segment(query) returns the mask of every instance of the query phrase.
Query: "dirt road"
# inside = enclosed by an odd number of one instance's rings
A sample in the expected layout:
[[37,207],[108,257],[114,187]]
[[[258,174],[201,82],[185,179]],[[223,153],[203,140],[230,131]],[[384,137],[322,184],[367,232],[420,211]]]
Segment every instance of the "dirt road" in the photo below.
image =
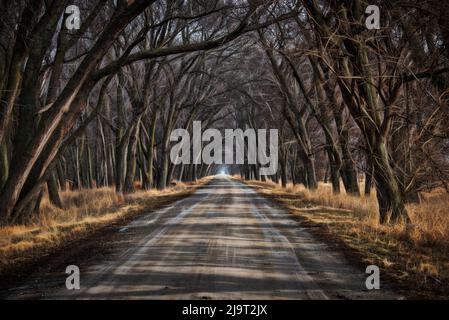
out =
[[104,299],[383,299],[399,298],[387,289],[369,291],[365,289],[365,273],[347,263],[342,255],[316,239],[286,212],[245,185],[225,177],[218,177],[192,195],[161,210],[144,215],[126,226],[117,228],[116,235],[108,244],[110,250],[107,254],[87,262],[73,258],[67,262],[81,267],[81,290],[69,291],[65,288],[65,277],[63,273],[51,281],[45,280],[52,275],[41,275],[30,281],[41,290],[32,291],[32,284],[11,290],[9,298]]

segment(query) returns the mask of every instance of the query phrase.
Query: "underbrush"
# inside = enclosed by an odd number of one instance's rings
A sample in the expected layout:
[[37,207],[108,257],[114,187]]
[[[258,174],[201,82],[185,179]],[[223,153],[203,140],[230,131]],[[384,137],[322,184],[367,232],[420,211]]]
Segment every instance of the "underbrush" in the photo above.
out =
[[303,218],[309,223],[321,229],[323,235],[333,241],[339,241],[352,251],[363,264],[375,264],[381,267],[400,286],[410,290],[409,295],[417,297],[449,297],[449,196],[446,192],[438,190],[428,193],[422,194],[420,203],[406,205],[413,224],[407,226],[402,224],[392,225],[381,225],[378,221],[378,208],[375,191],[368,196],[363,195],[359,197],[346,194],[333,194],[330,184],[320,183],[317,190],[309,190],[301,185],[289,185],[285,188],[272,182],[246,181],[246,183],[256,188],[259,192],[275,199],[295,214]]
[[39,214],[31,219],[29,223],[0,227],[0,274],[16,266],[47,253],[68,241],[84,237],[97,230],[126,218],[133,214],[143,213],[154,210],[194,191],[196,187],[206,182],[206,178],[194,185],[178,182],[165,190],[140,190],[124,196],[116,193],[113,188],[105,188],[74,190],[69,190],[60,192],[63,208],[59,208],[50,203],[47,195],[43,196]]

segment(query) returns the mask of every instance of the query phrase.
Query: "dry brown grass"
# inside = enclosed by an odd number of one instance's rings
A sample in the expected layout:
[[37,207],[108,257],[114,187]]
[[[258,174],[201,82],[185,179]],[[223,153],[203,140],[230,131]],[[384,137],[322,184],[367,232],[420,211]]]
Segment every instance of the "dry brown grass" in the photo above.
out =
[[321,183],[316,191],[309,191],[301,185],[288,185],[286,189],[272,182],[249,181],[248,184],[257,188],[259,192],[274,198],[294,213],[325,232],[331,239],[340,241],[355,254],[362,263],[376,264],[382,267],[399,286],[414,291],[407,294],[416,297],[449,297],[449,195],[441,190],[422,195],[423,201],[419,204],[409,204],[407,207],[413,223],[412,227],[401,225],[389,226],[379,225],[377,215],[377,205],[376,196],[374,192],[368,197],[363,196],[357,197],[344,194],[334,195],[330,185]]
[[0,274],[15,266],[28,261],[53,249],[68,241],[83,237],[100,228],[116,222],[133,214],[150,211],[192,192],[200,185],[208,181],[204,178],[197,185],[178,183],[164,191],[154,190],[147,191],[141,190],[123,197],[115,193],[113,188],[86,189],[75,191],[62,191],[60,195],[65,209],[60,209],[52,205],[46,196],[42,201],[40,215],[26,224],[9,226],[0,228]]

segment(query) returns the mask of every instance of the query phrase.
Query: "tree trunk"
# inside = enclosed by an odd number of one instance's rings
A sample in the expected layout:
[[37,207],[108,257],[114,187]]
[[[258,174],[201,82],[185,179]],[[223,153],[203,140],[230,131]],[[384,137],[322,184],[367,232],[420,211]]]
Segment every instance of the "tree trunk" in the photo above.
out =
[[330,173],[331,182],[332,186],[332,190],[334,194],[339,194],[340,192],[340,166],[339,164],[335,162],[334,153],[333,155],[332,149],[331,151],[329,147],[329,150],[327,150],[329,163]]
[[381,224],[385,224],[389,218],[391,223],[396,223],[402,218],[406,224],[411,222],[404,204],[404,199],[389,161],[389,157],[385,141],[380,141],[376,143],[376,147],[374,150],[373,160],[374,176],[376,184],[376,189],[379,206],[379,220]]
[[146,176],[147,174],[148,184],[148,189],[150,189],[154,188],[154,174],[153,170],[154,166],[154,160],[155,156],[154,152],[156,140],[156,123],[157,125],[158,114],[157,110],[156,110],[152,118],[150,129],[150,144],[148,147],[149,156],[148,157],[148,170]]
[[131,136],[129,142],[128,153],[127,157],[128,157],[127,161],[125,178],[124,185],[124,190],[123,188],[124,193],[130,193],[134,191],[134,182],[136,170],[136,163],[137,141],[137,136],[139,132],[140,128],[139,123],[140,123],[140,119],[135,127],[134,132]]
[[364,192],[365,196],[370,196],[372,187],[373,187],[373,182],[374,172],[371,157],[373,156],[371,155],[367,155],[366,163],[365,182]]
[[59,187],[62,191],[65,191],[66,189],[66,181],[65,172],[61,162],[63,161],[60,158],[57,162],[56,169],[57,167],[57,175],[58,179]]
[[55,173],[53,169],[52,172],[48,181],[47,182],[49,197],[51,203],[57,207],[62,209],[63,207],[62,202],[59,196],[57,185],[57,181]]

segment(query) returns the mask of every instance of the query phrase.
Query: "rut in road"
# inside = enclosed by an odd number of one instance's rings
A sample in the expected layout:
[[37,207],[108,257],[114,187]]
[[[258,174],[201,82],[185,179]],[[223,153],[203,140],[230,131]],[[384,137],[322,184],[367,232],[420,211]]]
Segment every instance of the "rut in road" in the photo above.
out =
[[335,252],[325,244],[317,240],[288,213],[243,184],[223,176],[214,179],[187,198],[179,201],[164,209],[142,216],[126,226],[117,229],[116,239],[109,244],[114,249],[106,258],[87,266],[81,266],[81,291],[67,291],[63,283],[57,288],[45,290],[44,298],[81,299],[360,299],[399,298],[388,289],[367,291],[365,287],[366,276],[363,271],[351,266],[339,252]]

